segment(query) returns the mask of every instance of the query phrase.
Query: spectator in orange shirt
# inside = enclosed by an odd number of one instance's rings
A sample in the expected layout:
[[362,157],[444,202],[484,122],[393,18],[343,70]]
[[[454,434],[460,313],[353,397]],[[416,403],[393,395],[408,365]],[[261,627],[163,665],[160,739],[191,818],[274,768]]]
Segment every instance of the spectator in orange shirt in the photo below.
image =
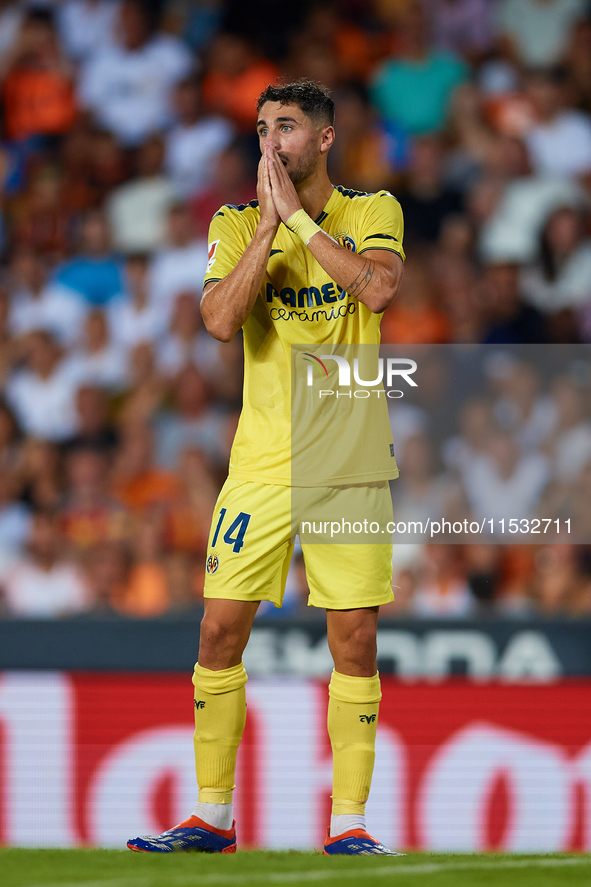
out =
[[113,601],[115,608],[125,615],[137,618],[151,618],[161,616],[170,606],[170,598],[166,574],[161,562],[162,548],[161,529],[159,520],[154,516],[150,519],[143,516],[138,519],[132,543],[133,561],[125,587],[121,591],[120,596]]
[[397,299],[384,313],[381,328],[382,342],[390,344],[440,344],[449,341],[450,329],[449,320],[442,310],[435,304],[430,279],[418,260],[408,260],[405,266],[405,276]]
[[60,135],[66,132],[73,123],[76,113],[76,107],[73,88],[72,73],[60,49],[55,29],[51,19],[45,11],[33,10],[28,15],[23,24],[3,90],[6,135],[11,139],[23,140],[36,135]]
[[218,36],[211,48],[209,59],[209,70],[203,81],[203,94],[205,102],[211,111],[230,118],[242,130],[250,133],[254,128],[256,121],[255,107],[258,96],[267,85],[276,81],[279,74],[278,70],[269,60],[259,57],[247,39],[239,35],[226,33]]
[[166,508],[179,494],[179,481],[176,475],[171,472],[156,468],[153,464],[153,437],[151,429],[142,424],[130,424],[125,430],[114,471],[113,492],[130,510],[137,512]]

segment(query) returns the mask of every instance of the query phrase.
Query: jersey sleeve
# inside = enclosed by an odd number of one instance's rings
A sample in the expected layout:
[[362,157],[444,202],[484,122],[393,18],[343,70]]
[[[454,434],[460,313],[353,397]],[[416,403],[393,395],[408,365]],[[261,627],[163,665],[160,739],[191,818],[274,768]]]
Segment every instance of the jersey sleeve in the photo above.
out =
[[208,242],[208,258],[204,282],[204,288],[208,283],[218,281],[224,278],[235,268],[247,245],[244,227],[236,216],[238,212],[233,207],[223,206],[213,217],[209,227]]
[[394,252],[404,261],[405,255],[402,244],[403,238],[403,214],[399,203],[388,191],[379,191],[370,202],[362,222],[359,241],[358,254],[370,249],[379,249]]

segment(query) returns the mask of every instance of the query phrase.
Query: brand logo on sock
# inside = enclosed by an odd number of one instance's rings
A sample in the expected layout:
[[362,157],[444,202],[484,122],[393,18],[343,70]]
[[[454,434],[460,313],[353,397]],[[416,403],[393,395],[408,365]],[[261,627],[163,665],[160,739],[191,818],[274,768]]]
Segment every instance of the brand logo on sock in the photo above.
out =
[[196,710],[197,709],[203,709],[205,706],[205,702],[200,700],[199,701],[195,700],[194,702]]
[[376,719],[376,714],[372,714],[370,715],[360,715],[359,718],[361,723],[365,722],[369,724],[373,723]]

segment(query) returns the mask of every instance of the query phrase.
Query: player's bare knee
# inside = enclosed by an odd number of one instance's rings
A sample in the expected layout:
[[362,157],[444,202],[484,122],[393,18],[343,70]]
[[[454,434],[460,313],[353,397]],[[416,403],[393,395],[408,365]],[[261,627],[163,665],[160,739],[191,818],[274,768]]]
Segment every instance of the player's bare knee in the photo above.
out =
[[234,623],[206,616],[203,620],[201,626],[199,654],[199,662],[206,667],[210,667],[206,664],[213,660],[217,667],[231,667],[235,659],[241,657],[246,641],[243,635],[242,627]]

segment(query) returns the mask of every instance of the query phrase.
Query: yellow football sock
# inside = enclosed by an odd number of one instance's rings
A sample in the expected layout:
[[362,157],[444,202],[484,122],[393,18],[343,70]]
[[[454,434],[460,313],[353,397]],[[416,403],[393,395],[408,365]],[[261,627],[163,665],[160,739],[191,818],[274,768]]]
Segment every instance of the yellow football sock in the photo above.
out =
[[333,772],[332,815],[363,814],[370,789],[375,757],[375,742],[379,704],[381,697],[379,674],[369,677],[356,677],[341,674],[333,670],[329,687],[328,728],[333,754]]
[[247,676],[243,663],[221,671],[212,671],[196,663],[192,680],[195,688],[195,729],[194,740],[197,780],[199,788],[198,802],[231,804],[237,752],[243,733],[246,716],[246,702],[245,687]]

